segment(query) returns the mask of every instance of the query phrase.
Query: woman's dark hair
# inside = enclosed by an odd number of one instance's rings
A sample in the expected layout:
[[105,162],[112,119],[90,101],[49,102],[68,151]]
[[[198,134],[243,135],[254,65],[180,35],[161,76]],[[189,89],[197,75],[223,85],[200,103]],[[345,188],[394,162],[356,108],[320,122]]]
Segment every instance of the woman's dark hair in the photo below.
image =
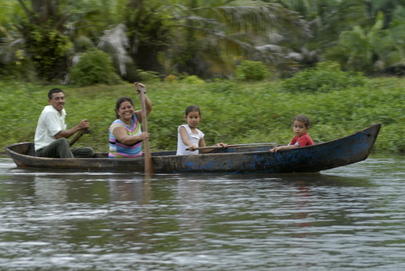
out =
[[308,128],[311,126],[311,122],[310,122],[309,118],[304,115],[296,115],[293,120],[294,121],[299,121],[303,123],[304,123],[305,127]]
[[133,107],[134,105],[134,104],[131,98],[127,97],[123,97],[119,98],[116,102],[115,111],[117,120],[119,118],[118,111],[118,110],[123,102],[129,102]]
[[64,93],[65,92],[61,89],[57,88],[52,88],[54,89],[49,90],[48,95],[48,99],[50,100],[52,99],[52,95],[55,93],[60,93],[60,92]]
[[188,106],[185,111],[185,116],[186,116],[191,112],[198,112],[201,117],[201,112],[199,107],[195,105],[190,105],[192,106]]

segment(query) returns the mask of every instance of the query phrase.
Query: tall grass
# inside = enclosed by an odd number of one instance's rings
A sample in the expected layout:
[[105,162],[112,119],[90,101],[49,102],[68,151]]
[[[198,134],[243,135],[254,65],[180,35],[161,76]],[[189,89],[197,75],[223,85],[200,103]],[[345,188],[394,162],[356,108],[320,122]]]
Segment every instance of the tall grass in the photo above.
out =
[[[288,143],[292,135],[290,124],[294,114],[305,114],[313,121],[313,127],[309,130],[314,141],[323,142],[353,133],[374,123],[382,123],[383,127],[374,150],[380,153],[405,153],[405,143],[403,139],[405,118],[404,99],[405,79],[391,78],[382,79],[369,79],[364,86],[335,91],[318,93],[294,93],[282,91],[279,82],[255,82],[245,83],[226,81],[199,84],[151,82],[147,84],[148,94],[153,103],[153,110],[149,118],[149,130],[151,134],[151,146],[153,150],[175,149],[177,137],[177,126],[184,122],[184,109],[191,104],[199,105],[202,111],[202,121],[199,128],[206,134],[206,143],[213,144],[218,142],[235,143],[268,142]],[[130,84],[126,84],[110,86],[100,85],[82,88],[67,86],[24,84],[19,82],[0,82],[1,134],[1,149],[10,144],[22,141],[33,141],[37,119],[43,107],[47,102],[47,93],[50,88],[57,87],[64,89],[66,97],[67,122],[69,127],[85,118],[90,121],[92,133],[81,138],[77,145],[93,146],[99,151],[107,151],[107,130],[111,122],[115,119],[114,108],[116,99],[122,96],[132,96],[136,102],[136,108],[140,107],[134,87]]]

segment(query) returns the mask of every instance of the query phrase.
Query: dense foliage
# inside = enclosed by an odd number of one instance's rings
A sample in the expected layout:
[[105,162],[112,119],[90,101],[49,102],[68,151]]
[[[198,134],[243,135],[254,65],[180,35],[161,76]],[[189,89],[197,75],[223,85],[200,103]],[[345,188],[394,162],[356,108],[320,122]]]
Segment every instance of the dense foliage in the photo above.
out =
[[[374,123],[382,123],[383,127],[375,147],[376,152],[405,153],[405,145],[403,137],[405,109],[403,105],[405,81],[397,78],[369,79],[364,85],[326,92],[307,92],[300,94],[281,91],[280,82],[246,82],[222,81],[200,84],[188,84],[178,80],[170,83],[152,82],[147,84],[149,96],[153,103],[153,110],[149,118],[149,128],[151,135],[151,145],[153,150],[172,149],[176,148],[177,126],[184,122],[184,110],[188,105],[195,104],[200,105],[202,112],[202,121],[200,127],[205,134],[207,143],[212,144],[219,142],[234,143],[268,142],[287,143],[292,136],[290,125],[292,117],[297,114],[306,114],[314,124],[309,133],[316,142],[322,142],[352,133]],[[90,145],[101,151],[107,151],[107,128],[114,119],[114,103],[119,96],[131,96],[137,99],[134,87],[128,84],[110,86],[102,85],[80,88],[61,86],[66,92],[66,105],[68,126],[76,124],[80,119],[87,118],[91,123],[92,134],[83,136],[78,145]],[[36,85],[2,81],[0,85],[0,105],[2,109],[1,128],[1,147],[20,141],[32,141],[38,116],[47,101],[46,92],[55,85]]]
[[95,84],[115,84],[119,83],[120,79],[116,73],[109,55],[100,50],[96,49],[91,49],[83,54],[80,58],[77,65],[72,68],[70,81],[74,84],[81,86],[85,86]]
[[265,79],[268,74],[268,69],[262,62],[256,61],[247,60],[243,60],[237,67],[235,72],[237,80],[238,79],[248,81],[257,81]]
[[281,87],[284,91],[297,92],[327,92],[335,90],[345,89],[350,87],[361,86],[365,84],[366,78],[359,74],[352,72],[345,72],[340,70],[340,66],[338,64],[331,62],[319,62],[316,67],[306,69],[297,73],[291,78],[284,80]]
[[[331,59],[335,59],[341,63],[346,70],[361,71],[368,74],[389,73],[400,75],[405,75],[403,57],[404,51],[405,29],[405,21],[399,22],[393,22],[391,28],[388,29],[384,28],[384,17],[381,13],[373,26],[367,27],[356,25],[352,29],[341,32],[339,37],[337,46],[328,50],[326,55]],[[405,9],[402,14],[405,16]]]
[[[0,0],[0,74],[31,79],[36,77],[24,74],[34,74],[41,80],[61,82],[66,79],[76,56],[95,46],[111,55],[117,71],[122,78],[129,81],[139,80],[140,76],[134,71],[139,70],[159,73],[159,76],[190,74],[205,79],[235,77],[235,67],[244,60],[262,61],[272,72],[272,76],[287,77],[304,68],[312,67],[319,61],[337,61],[346,71],[358,71],[368,75],[392,74],[405,75],[405,0],[377,0],[363,1],[341,0],[295,0],[147,0],[61,0],[55,1],[33,0],[22,0],[16,1]],[[89,44],[84,47],[80,45],[84,39]]]

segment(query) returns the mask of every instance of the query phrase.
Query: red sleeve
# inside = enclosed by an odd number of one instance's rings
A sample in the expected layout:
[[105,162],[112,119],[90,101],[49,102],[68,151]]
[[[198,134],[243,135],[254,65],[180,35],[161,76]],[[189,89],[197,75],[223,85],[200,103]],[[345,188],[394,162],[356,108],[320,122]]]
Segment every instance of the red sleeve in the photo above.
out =
[[299,138],[298,137],[298,142],[300,147],[307,146],[315,144],[314,143],[310,136],[307,134],[304,135]]
[[289,145],[293,145],[296,144],[298,137],[296,136],[294,136],[291,140],[289,144]]

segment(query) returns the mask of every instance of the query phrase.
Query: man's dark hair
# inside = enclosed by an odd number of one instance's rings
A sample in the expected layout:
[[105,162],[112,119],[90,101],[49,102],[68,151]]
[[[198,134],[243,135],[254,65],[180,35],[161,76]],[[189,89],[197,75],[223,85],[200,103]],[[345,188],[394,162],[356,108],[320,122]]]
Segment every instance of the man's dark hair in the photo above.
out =
[[52,95],[55,93],[60,93],[60,92],[64,93],[64,91],[58,88],[54,88],[50,90],[49,90],[48,94],[48,98],[51,99],[52,99]]

